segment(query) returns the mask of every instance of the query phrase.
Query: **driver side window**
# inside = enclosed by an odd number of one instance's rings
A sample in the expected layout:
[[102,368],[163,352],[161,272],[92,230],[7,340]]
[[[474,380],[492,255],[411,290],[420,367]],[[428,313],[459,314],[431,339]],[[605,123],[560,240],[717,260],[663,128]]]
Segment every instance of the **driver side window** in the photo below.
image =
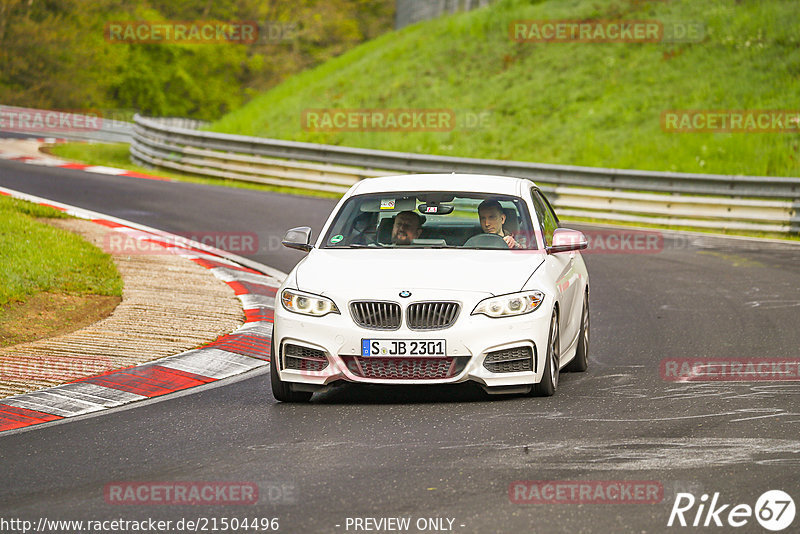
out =
[[558,226],[558,222],[555,215],[550,208],[549,204],[544,200],[539,191],[534,188],[531,190],[531,194],[535,208],[537,217],[544,232],[544,237],[546,246],[551,245],[553,234]]

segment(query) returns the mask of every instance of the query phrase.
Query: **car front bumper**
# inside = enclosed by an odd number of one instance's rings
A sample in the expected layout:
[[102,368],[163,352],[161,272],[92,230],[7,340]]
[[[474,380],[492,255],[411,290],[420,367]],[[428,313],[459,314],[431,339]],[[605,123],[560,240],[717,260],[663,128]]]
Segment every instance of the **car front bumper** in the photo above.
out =
[[[278,304],[276,308],[274,336],[275,362],[280,354],[279,375],[281,381],[321,388],[339,381],[378,384],[440,384],[473,381],[488,389],[508,390],[528,388],[542,379],[553,302],[547,297],[535,312],[515,317],[492,318],[482,315],[470,315],[475,303],[462,305],[459,317],[450,328],[428,331],[411,330],[404,324],[397,330],[385,331],[362,328],[352,320],[348,309],[342,309],[340,314],[330,314],[323,317],[310,317],[287,311]],[[446,343],[446,357],[411,357],[361,356],[363,339],[411,340],[418,341],[443,339]],[[529,370],[515,371],[513,365],[505,365],[506,372],[497,372],[498,365],[484,365],[488,354],[503,351],[499,356],[511,354],[508,349],[522,348],[513,354],[530,354],[532,361]],[[304,369],[286,368],[287,348],[290,354],[313,354],[316,362]],[[294,347],[303,347],[309,351],[300,351]]]

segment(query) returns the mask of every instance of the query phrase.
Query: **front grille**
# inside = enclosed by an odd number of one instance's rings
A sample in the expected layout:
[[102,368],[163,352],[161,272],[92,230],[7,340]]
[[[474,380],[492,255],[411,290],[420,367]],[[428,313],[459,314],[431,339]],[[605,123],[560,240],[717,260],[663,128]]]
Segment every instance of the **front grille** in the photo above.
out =
[[350,308],[353,319],[360,326],[367,329],[384,330],[395,330],[399,328],[401,323],[401,310],[399,304],[393,302],[375,301],[357,301],[350,304]]
[[343,356],[348,370],[358,377],[373,379],[388,379],[415,380],[438,379],[452,378],[463,370],[469,358],[459,357],[433,358],[398,358]]
[[409,329],[416,330],[431,330],[444,329],[450,327],[455,321],[458,316],[460,309],[460,305],[455,302],[423,302],[409,305],[407,309],[407,324]]
[[321,371],[328,365],[328,361],[323,351],[307,347],[291,344],[285,344],[283,348],[284,354],[284,369],[298,370],[303,371]]
[[489,352],[484,360],[484,367],[488,370],[495,373],[503,373],[533,371],[533,352],[531,347],[518,347],[514,348]]

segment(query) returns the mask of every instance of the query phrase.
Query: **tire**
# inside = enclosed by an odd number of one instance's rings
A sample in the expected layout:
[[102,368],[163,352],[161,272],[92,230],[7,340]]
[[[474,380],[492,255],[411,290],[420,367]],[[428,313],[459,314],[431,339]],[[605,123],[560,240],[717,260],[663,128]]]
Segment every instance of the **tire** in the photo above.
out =
[[559,375],[560,349],[560,339],[557,313],[554,310],[551,321],[544,371],[542,379],[539,383],[534,385],[531,391],[531,396],[552,396],[555,392],[557,388]]
[[581,326],[576,354],[573,360],[565,367],[565,371],[570,372],[583,372],[587,370],[588,366],[588,358],[590,323],[588,292],[584,298],[581,322]]
[[274,341],[271,340],[270,351],[270,374],[272,393],[274,398],[281,402],[289,402],[293,403],[302,402],[307,402],[312,398],[313,392],[294,391],[290,383],[285,382],[281,380],[278,374],[277,356],[274,349]]

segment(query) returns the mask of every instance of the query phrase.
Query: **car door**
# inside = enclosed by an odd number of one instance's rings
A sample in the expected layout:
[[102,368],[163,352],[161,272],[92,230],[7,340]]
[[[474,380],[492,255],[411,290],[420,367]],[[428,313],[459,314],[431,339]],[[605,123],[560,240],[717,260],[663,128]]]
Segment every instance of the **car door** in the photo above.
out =
[[[558,299],[561,305],[559,321],[562,355],[578,338],[580,327],[580,315],[576,306],[581,306],[582,302],[577,301],[583,296],[580,292],[580,278],[575,268],[576,251],[546,255],[544,266],[547,272],[555,281],[558,293]],[[543,229],[545,246],[551,246],[553,234],[559,225],[558,218],[548,201],[537,188],[532,188],[531,194],[540,224]]]

